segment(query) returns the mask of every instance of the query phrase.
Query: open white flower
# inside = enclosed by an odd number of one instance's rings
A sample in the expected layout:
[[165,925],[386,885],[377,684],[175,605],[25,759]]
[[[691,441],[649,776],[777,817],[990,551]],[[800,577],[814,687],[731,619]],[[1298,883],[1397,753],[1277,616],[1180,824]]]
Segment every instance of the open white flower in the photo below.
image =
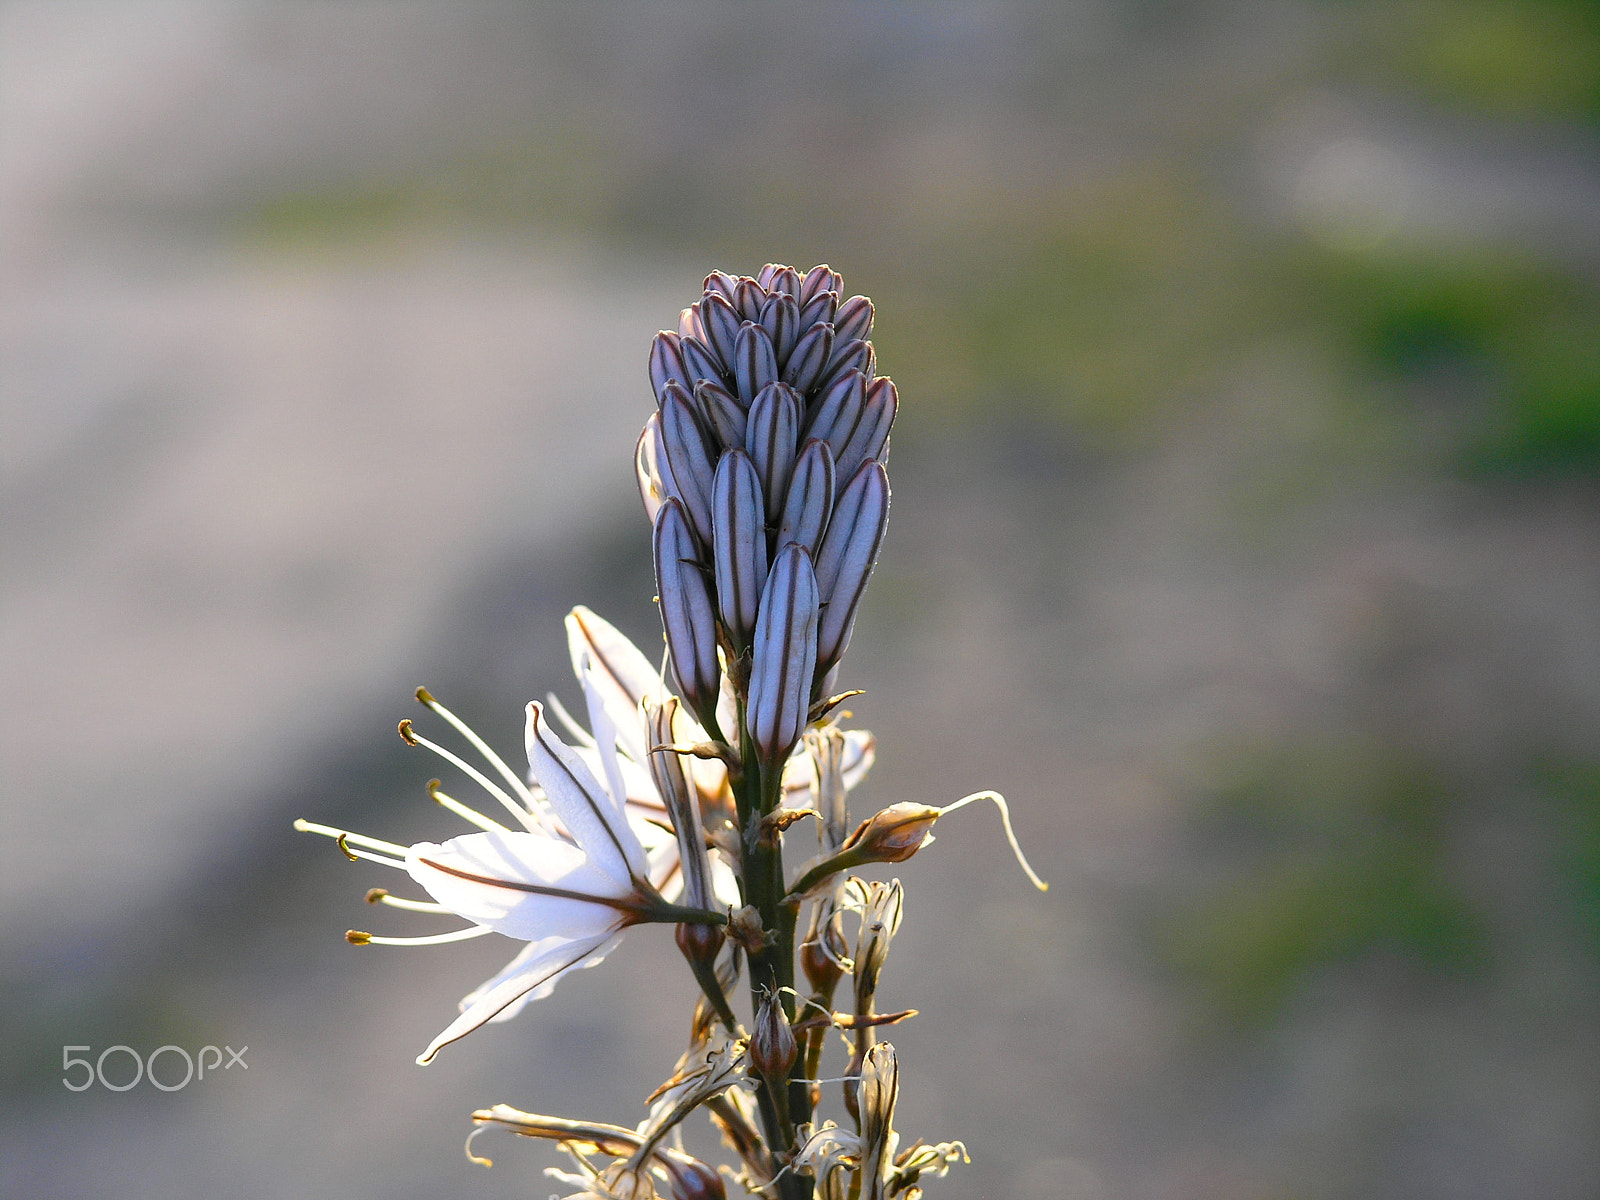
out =
[[[428,1063],[440,1048],[490,1021],[507,1020],[529,1001],[549,994],[564,973],[597,964],[615,946],[626,926],[644,921],[711,919],[707,911],[676,908],[669,899],[681,889],[678,845],[643,760],[648,749],[642,703],[664,691],[642,654],[612,627],[582,608],[567,619],[574,662],[585,691],[593,733],[578,747],[569,746],[551,729],[542,704],[528,704],[526,738],[531,787],[463,723],[422,689],[417,697],[458,729],[485,757],[502,784],[401,723],[406,741],[432,749],[471,776],[514,819],[517,829],[502,824],[432,788],[434,798],[482,831],[410,848],[299,820],[296,828],[335,837],[347,854],[405,870],[431,895],[432,902],[401,900],[379,890],[371,898],[396,907],[459,916],[473,923],[469,928],[424,938],[388,938],[352,931],[347,937],[358,944],[436,944],[497,932],[529,943],[505,968],[462,1000],[460,1016],[436,1037],[417,1061]],[[714,889],[721,902],[737,904],[737,887],[726,864],[714,864]]]

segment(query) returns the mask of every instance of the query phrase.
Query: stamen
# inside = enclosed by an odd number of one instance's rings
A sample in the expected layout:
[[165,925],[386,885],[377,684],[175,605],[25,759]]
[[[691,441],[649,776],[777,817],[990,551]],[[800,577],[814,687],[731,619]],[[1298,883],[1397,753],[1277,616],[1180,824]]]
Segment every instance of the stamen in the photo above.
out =
[[415,695],[419,701],[442,717],[458,730],[485,758],[511,786],[513,790],[523,799],[525,805],[531,810],[534,805],[525,783],[504,761],[494,750],[452,712],[433,698],[426,688],[419,687]]
[[487,1157],[475,1154],[472,1149],[474,1139],[492,1127],[487,1125],[480,1125],[469,1133],[463,1148],[466,1156],[470,1162],[488,1168],[493,1167],[493,1161]]
[[366,894],[366,902],[376,904],[381,904],[403,910],[437,914],[450,914],[454,911],[438,903],[412,900],[391,895],[386,889],[373,888]]
[[431,798],[443,807],[487,832],[511,832],[506,827],[491,819],[486,817],[444,793],[440,789],[440,780],[435,779],[429,782],[428,791]]
[[415,733],[407,720],[400,725],[408,743],[426,748],[448,761],[467,774],[498,799],[507,810],[530,832],[548,832],[531,809],[532,801],[525,787],[519,784],[519,791],[527,798],[526,805],[520,805],[502,788],[477,769],[447,749]]
[[[422,946],[444,944],[473,939],[494,932],[487,927],[474,925],[460,930],[434,935],[415,937],[387,937],[361,933],[361,941],[354,944],[363,944],[405,946]],[[347,939],[354,940],[348,933]]]
[[1017,861],[1032,883],[1041,891],[1048,891],[1049,885],[1036,874],[1027,861],[1021,849],[1012,827],[1006,802],[999,793],[992,791],[982,791],[965,797],[940,810],[941,815],[954,811],[976,801],[985,799],[992,800],[999,809],[1005,834]]
[[[403,859],[409,851],[407,847],[307,821],[303,819],[296,819],[293,827],[298,831],[315,833],[354,845],[361,846]],[[346,846],[340,846],[348,854],[355,854]]]

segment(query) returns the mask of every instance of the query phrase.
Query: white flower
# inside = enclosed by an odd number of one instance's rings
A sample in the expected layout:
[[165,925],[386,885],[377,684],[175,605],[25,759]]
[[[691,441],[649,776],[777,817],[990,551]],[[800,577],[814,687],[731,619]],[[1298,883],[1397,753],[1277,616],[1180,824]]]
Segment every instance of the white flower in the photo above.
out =
[[[567,619],[574,664],[585,691],[593,735],[575,730],[587,743],[570,747],[551,729],[540,703],[527,705],[526,740],[531,786],[525,784],[480,738],[422,689],[417,697],[476,745],[505,786],[401,723],[406,741],[432,749],[470,775],[513,817],[518,828],[507,827],[432,787],[433,798],[482,830],[437,844],[425,841],[408,848],[299,820],[295,827],[336,837],[347,854],[403,869],[434,898],[431,902],[401,900],[379,890],[371,897],[396,907],[461,916],[473,924],[465,929],[425,938],[389,938],[354,932],[346,936],[358,944],[434,944],[497,932],[529,943],[505,968],[462,1000],[460,1015],[436,1037],[417,1061],[428,1063],[440,1048],[484,1024],[513,1017],[528,1001],[546,996],[565,973],[597,964],[616,945],[625,927],[646,920],[682,920],[687,913],[668,902],[681,888],[678,845],[643,760],[648,748],[641,701],[664,695],[659,676],[627,639],[595,615],[579,608]],[[737,887],[728,868],[718,860],[713,875],[718,900],[737,904]],[[697,787],[721,786],[725,778],[705,780],[697,763]],[[689,741],[704,737],[697,727],[679,731]]]

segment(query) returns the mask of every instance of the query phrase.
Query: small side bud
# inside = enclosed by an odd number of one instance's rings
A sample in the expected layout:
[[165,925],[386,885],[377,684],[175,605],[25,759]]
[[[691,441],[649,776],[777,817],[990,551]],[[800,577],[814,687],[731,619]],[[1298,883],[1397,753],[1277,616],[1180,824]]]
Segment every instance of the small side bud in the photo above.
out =
[[751,1062],[765,1078],[774,1083],[785,1081],[797,1055],[798,1047],[783,1005],[778,994],[769,992],[762,1001],[750,1039],[749,1050]]
[[865,821],[850,835],[841,849],[854,851],[858,861],[896,863],[907,860],[931,840],[930,830],[941,814],[941,809],[912,802],[900,802],[881,810]]
[[716,924],[686,923],[677,924],[675,932],[675,940],[679,948],[692,967],[714,970],[716,958],[726,939],[723,928]]
[[837,913],[830,899],[819,904],[813,915],[811,930],[799,949],[802,969],[815,994],[831,999],[847,967],[849,948],[842,933]]

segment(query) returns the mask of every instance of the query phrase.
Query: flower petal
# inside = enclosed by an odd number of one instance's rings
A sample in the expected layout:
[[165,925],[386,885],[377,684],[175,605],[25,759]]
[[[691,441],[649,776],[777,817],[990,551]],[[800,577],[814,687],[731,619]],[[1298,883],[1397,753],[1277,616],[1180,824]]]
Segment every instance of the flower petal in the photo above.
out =
[[615,803],[580,757],[558,737],[543,719],[542,706],[536,701],[527,705],[526,745],[532,777],[541,785],[555,812],[591,861],[621,887],[627,887],[631,880],[644,878],[645,864],[639,841],[621,815],[621,806]]
[[[440,844],[423,842],[409,848],[406,858],[407,871],[437,902],[468,920],[520,940],[581,937],[617,927],[625,915],[606,901],[631,897],[632,886],[621,886],[576,846],[541,833],[487,831],[462,836]],[[549,888],[572,896],[528,890]]]
[[570,971],[595,966],[620,942],[620,932],[598,934],[581,940],[548,939],[530,944],[502,971],[463,999],[461,1014],[437,1036],[416,1060],[419,1065],[427,1065],[442,1047],[462,1037],[490,1021],[510,1019],[527,1003],[550,994],[560,977]]

